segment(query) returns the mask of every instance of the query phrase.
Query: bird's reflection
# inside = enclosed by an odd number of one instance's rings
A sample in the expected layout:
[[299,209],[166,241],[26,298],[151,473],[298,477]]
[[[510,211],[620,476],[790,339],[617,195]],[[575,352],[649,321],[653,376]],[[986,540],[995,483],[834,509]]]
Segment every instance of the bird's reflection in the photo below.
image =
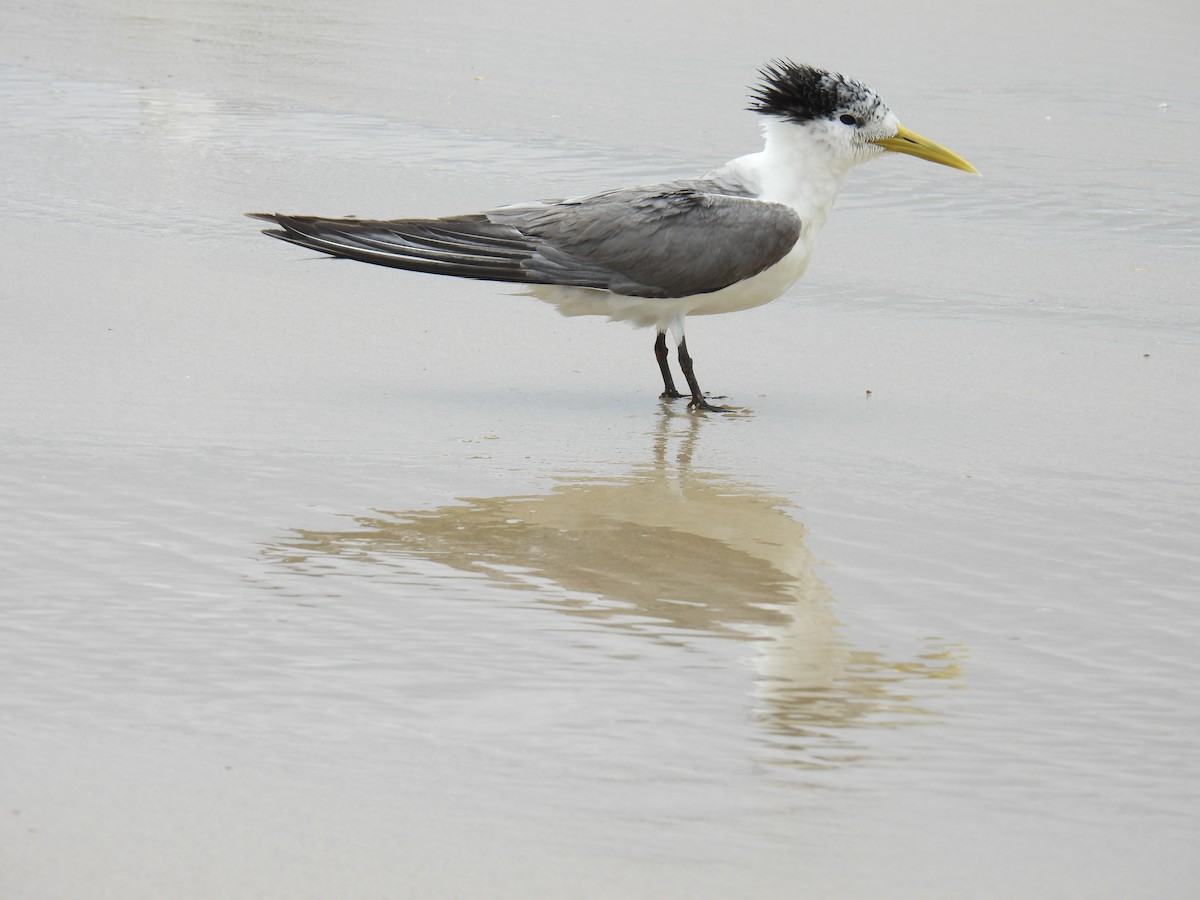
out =
[[916,659],[890,659],[880,653],[852,648],[842,639],[827,587],[816,574],[804,527],[789,514],[787,501],[714,472],[694,469],[691,462],[703,420],[665,407],[655,432],[653,460],[617,478],[562,477],[546,494],[465,499],[450,506],[356,517],[350,530],[327,532],[296,530],[294,538],[267,549],[271,558],[312,575],[333,557],[390,566],[423,559],[506,586],[535,592],[539,603],[598,624],[684,645],[696,635],[746,640],[754,669],[757,712],[775,761],[822,767],[848,761],[857,751],[846,730],[853,727],[896,727],[927,715],[905,687],[920,679],[960,679],[956,651],[931,640]]

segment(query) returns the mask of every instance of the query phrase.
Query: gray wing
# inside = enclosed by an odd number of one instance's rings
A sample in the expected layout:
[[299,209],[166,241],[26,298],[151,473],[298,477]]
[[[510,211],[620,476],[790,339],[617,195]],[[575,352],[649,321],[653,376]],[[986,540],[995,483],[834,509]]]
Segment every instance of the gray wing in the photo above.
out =
[[786,205],[702,189],[681,182],[651,187],[617,190],[573,200],[517,205],[477,214],[433,219],[367,220],[265,214],[250,214],[281,226],[265,234],[332,256],[434,274],[514,283],[568,285],[609,290],[622,295],[653,298],[680,297],[713,292],[763,271],[784,257],[799,237],[801,221]]

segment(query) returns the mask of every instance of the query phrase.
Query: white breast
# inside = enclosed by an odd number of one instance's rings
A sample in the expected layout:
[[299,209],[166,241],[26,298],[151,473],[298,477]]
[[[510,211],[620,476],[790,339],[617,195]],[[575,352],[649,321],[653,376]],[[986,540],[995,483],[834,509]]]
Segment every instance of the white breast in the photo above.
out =
[[781,296],[804,274],[819,232],[823,226],[852,163],[822,151],[805,131],[779,123],[766,123],[766,145],[763,151],[735,159],[722,169],[723,176],[749,186],[759,198],[788,205],[797,212],[803,224],[799,241],[781,261],[752,277],[712,293],[669,299],[628,297],[597,289],[549,285],[536,286],[526,293],[555,306],[565,316],[597,315],[643,327],[656,326],[661,332],[670,328],[682,334],[682,319],[689,315],[707,315],[738,311],[761,306]]

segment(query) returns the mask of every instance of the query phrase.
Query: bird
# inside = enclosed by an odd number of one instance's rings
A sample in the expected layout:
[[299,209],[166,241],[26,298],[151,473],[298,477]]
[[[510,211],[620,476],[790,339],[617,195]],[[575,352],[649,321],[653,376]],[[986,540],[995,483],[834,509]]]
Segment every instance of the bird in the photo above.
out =
[[[851,169],[890,152],[905,154],[977,175],[978,171],[956,153],[905,128],[872,87],[837,72],[779,57],[761,67],[746,109],[761,116],[763,150],[736,158],[700,176],[561,199],[517,203],[472,214],[385,220],[248,212],[248,216],[273,223],[263,234],[334,257],[425,273],[523,285],[524,293],[551,304],[565,316],[594,315],[656,330],[654,350],[666,401],[687,397],[689,411],[731,412],[734,408],[717,405],[700,388],[683,327],[687,317],[747,310],[777,299],[802,277],[811,259],[816,240]],[[669,363],[668,331],[689,393],[677,391]]]

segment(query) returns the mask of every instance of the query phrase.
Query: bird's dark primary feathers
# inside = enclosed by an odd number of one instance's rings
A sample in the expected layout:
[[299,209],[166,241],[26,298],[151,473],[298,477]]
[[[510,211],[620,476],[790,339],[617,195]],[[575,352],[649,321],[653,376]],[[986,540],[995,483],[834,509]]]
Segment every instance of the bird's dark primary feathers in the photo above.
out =
[[831,118],[840,111],[863,104],[874,105],[880,102],[871,89],[840,74],[801,64],[785,59],[777,59],[760,69],[761,83],[753,88],[749,110],[761,114],[779,117],[800,124],[820,118]]

